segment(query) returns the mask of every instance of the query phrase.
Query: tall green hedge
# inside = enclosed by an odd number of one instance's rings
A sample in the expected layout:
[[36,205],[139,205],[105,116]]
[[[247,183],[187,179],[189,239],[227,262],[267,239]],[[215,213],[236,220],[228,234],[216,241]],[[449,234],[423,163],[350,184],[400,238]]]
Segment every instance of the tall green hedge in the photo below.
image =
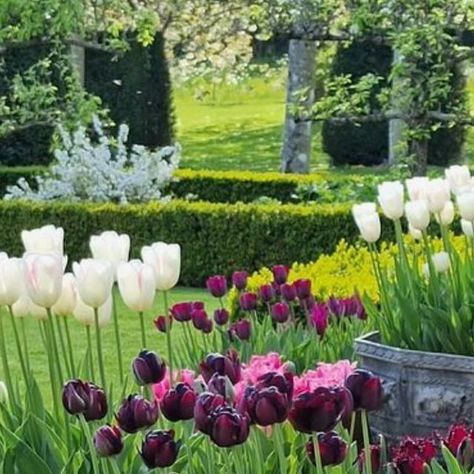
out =
[[[344,238],[351,242],[356,240],[358,234],[352,219],[350,205],[305,206],[285,205],[216,204],[175,200],[168,204],[129,205],[59,204],[6,201],[0,202],[0,249],[17,256],[23,252],[19,234],[22,229],[29,229],[49,223],[65,227],[65,249],[70,262],[89,255],[88,243],[90,235],[108,229],[129,233],[132,241],[132,254],[138,257],[141,246],[160,240],[179,243],[182,247],[182,268],[181,285],[203,286],[207,276],[217,273],[229,274],[236,269],[254,270],[264,266],[278,263],[307,262],[313,260],[320,254],[333,251],[339,240]],[[391,237],[390,230],[385,230],[385,238]]]

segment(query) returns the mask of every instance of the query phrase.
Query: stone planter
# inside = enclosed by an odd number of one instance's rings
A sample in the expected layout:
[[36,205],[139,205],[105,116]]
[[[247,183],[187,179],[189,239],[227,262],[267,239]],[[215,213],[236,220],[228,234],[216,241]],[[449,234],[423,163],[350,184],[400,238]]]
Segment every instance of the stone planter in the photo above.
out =
[[462,419],[474,421],[474,357],[459,356],[402,349],[385,345],[379,342],[379,334],[374,332],[355,340],[356,352],[361,361],[360,366],[373,372],[384,380],[384,387],[388,398],[382,410],[371,414],[371,426],[373,430],[384,435],[390,440],[395,440],[406,434],[415,435],[429,435],[435,430],[442,431],[455,421]]

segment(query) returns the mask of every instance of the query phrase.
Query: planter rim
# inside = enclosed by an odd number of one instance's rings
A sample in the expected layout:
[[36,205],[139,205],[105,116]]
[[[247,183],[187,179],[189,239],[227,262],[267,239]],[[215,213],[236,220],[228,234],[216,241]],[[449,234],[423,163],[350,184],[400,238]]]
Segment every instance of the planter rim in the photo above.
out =
[[378,331],[374,331],[355,339],[355,345],[356,353],[360,356],[383,361],[395,364],[442,371],[447,370],[461,372],[474,372],[474,357],[468,356],[430,352],[407,349],[386,345],[380,342],[380,335]]

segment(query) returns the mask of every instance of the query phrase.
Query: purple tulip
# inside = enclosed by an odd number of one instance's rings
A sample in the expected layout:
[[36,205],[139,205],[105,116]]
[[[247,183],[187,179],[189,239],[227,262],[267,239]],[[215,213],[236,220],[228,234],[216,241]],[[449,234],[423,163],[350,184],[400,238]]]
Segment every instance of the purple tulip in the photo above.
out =
[[170,421],[188,420],[193,417],[194,406],[197,396],[196,392],[186,383],[178,383],[175,387],[168,390],[161,401],[160,406],[163,415]]
[[270,284],[265,284],[260,286],[259,290],[259,294],[261,299],[264,303],[268,303],[272,301],[274,298],[276,293],[274,287]]
[[252,387],[248,387],[244,395],[245,399],[246,411],[249,416],[251,421],[261,426],[268,426],[277,423],[281,423],[286,420],[288,416],[289,404],[288,398],[286,394],[279,392],[275,385],[267,388],[257,389]]
[[346,300],[333,297],[331,297],[327,302],[327,308],[332,315],[339,318],[344,316],[348,314],[346,312],[347,310],[347,302]]
[[293,400],[293,405],[289,413],[289,419],[294,428],[298,431],[306,433],[323,432],[332,430],[340,420],[343,414],[345,406],[345,401],[341,395],[332,389],[324,387],[317,387],[313,392],[303,392]]
[[281,285],[280,290],[281,290],[281,294],[284,300],[288,302],[291,302],[295,300],[297,296],[296,292],[296,288],[295,285],[288,283],[284,283],[286,284]]
[[181,302],[173,305],[170,310],[171,314],[176,321],[181,322],[185,322],[190,321],[192,316],[193,306],[191,302]]
[[381,379],[373,374],[369,371],[361,369],[357,369],[347,377],[345,385],[347,389],[351,392],[354,402],[354,408],[369,411],[374,411],[380,409],[384,400],[384,394]]
[[311,296],[311,281],[308,279],[299,279],[294,282],[294,284],[296,291],[297,297],[301,300],[303,300]]
[[103,457],[107,457],[119,454],[122,451],[123,447],[121,432],[119,428],[115,426],[113,427],[109,425],[104,425],[96,430],[93,440],[94,446],[98,455]]
[[[322,464],[324,466],[329,466],[341,464],[346,457],[348,449],[347,443],[336,433],[332,431],[325,433],[319,433],[317,436]],[[316,465],[314,446],[313,442],[311,439],[306,445],[306,452],[311,462]]]
[[358,295],[354,295],[351,299],[352,305],[350,314],[356,316],[358,319],[363,320],[367,319],[367,314],[364,307],[361,299]]
[[219,308],[214,311],[214,320],[217,325],[221,326],[225,325],[229,321],[229,317],[230,317],[229,313],[226,309],[222,308]]
[[128,433],[135,433],[141,429],[150,427],[157,421],[159,413],[158,405],[155,400],[152,402],[139,395],[131,395],[123,401],[116,415],[116,419],[119,426],[122,430]]
[[238,354],[235,350],[229,350],[225,356],[220,354],[209,354],[200,365],[201,373],[206,383],[208,382],[215,373],[228,377],[232,384],[235,384],[241,380],[241,366]]
[[210,437],[215,444],[221,447],[230,447],[242,444],[246,441],[249,435],[249,422],[248,418],[229,406],[220,406],[211,413],[209,419],[209,433]]
[[310,319],[312,324],[315,328],[319,336],[323,336],[325,333],[329,323],[329,313],[326,304],[316,304],[311,311]]
[[274,320],[278,323],[284,323],[288,320],[290,312],[290,310],[288,304],[284,303],[275,303],[271,308],[271,315]]
[[276,265],[272,267],[272,271],[274,279],[274,280],[277,284],[281,285],[287,282],[289,271],[288,267],[284,265]]
[[136,380],[139,385],[147,385],[161,382],[165,376],[166,366],[159,356],[154,351],[142,350],[132,363],[132,370]]
[[219,407],[227,405],[226,404],[225,398],[219,394],[208,392],[202,392],[197,398],[194,407],[194,419],[196,428],[203,433],[209,435],[211,430],[210,421],[210,414]]
[[140,455],[146,465],[149,469],[169,467],[175,462],[178,456],[181,445],[180,441],[174,441],[175,434],[173,430],[167,431],[152,431],[147,433],[141,447]]
[[232,281],[234,286],[240,291],[244,290],[247,286],[248,274],[246,271],[235,271],[232,276]]
[[202,332],[206,334],[208,334],[212,332],[213,328],[213,324],[212,320],[208,319],[204,321],[202,327]]
[[267,372],[259,377],[256,384],[256,388],[260,389],[272,387],[276,387],[280,393],[287,394],[288,400],[292,400],[293,390],[293,385],[294,375],[290,372],[286,372],[283,374],[276,372]]
[[105,393],[103,389],[90,382],[84,382],[78,379],[74,379],[66,383],[63,389],[62,399],[64,408],[71,414],[82,414],[87,421],[100,420],[106,416],[108,409],[107,401]]
[[205,309],[205,305],[204,302],[200,301],[194,301],[190,303],[191,305],[191,310],[194,311],[198,311],[203,310]]
[[229,337],[232,342],[236,338],[242,341],[246,341],[250,339],[251,333],[251,324],[249,320],[242,319],[232,324],[228,331]]
[[158,331],[164,333],[168,332],[168,327],[171,328],[173,319],[172,316],[164,317],[166,316],[158,316],[154,321],[155,326]]
[[198,310],[193,310],[192,313],[192,322],[195,328],[199,330],[203,330],[203,329],[206,324],[207,319],[208,321],[208,316],[205,310],[200,309]]
[[239,302],[240,306],[243,311],[254,311],[257,307],[257,295],[254,293],[250,292],[246,292],[241,294],[239,298]]
[[227,292],[227,281],[225,276],[221,275],[215,275],[207,279],[206,285],[209,292],[212,296],[219,298],[223,297]]

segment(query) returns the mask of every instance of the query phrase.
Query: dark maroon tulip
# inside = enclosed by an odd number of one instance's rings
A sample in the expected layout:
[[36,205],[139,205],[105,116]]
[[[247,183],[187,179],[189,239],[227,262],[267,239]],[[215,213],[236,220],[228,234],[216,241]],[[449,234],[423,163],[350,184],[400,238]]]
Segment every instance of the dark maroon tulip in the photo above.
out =
[[287,394],[288,400],[292,400],[293,390],[293,381],[294,377],[292,372],[286,372],[283,374],[276,372],[267,372],[259,377],[257,380],[256,387],[258,389],[268,388],[273,386],[277,388],[280,393]]
[[249,340],[251,335],[251,321],[243,319],[232,324],[228,331],[229,337],[232,342],[236,338],[242,341]]
[[274,320],[278,323],[284,323],[288,320],[290,312],[290,310],[288,304],[284,303],[275,303],[271,308],[271,315]]
[[319,387],[311,392],[303,392],[293,400],[293,405],[289,414],[289,419],[294,428],[298,431],[306,433],[323,432],[332,430],[340,420],[344,410],[344,401],[341,397],[335,390],[324,387]]
[[274,298],[276,293],[274,287],[270,284],[264,284],[260,286],[259,291],[259,295],[261,299],[264,303],[268,303],[272,301]]
[[95,448],[99,456],[106,457],[112,456],[120,453],[123,449],[123,445],[121,433],[120,429],[116,426],[104,425],[96,430],[93,440]]
[[284,283],[286,284],[281,285],[280,290],[281,290],[281,294],[284,300],[288,302],[291,302],[295,300],[297,295],[296,293],[296,289],[294,285],[289,283]]
[[63,406],[67,412],[73,415],[80,414],[85,412],[90,402],[90,388],[89,383],[76,379],[67,382],[64,386],[62,396]]
[[230,316],[228,311],[223,308],[219,308],[214,311],[214,320],[217,325],[221,326],[227,324],[228,321]]
[[273,281],[271,284],[271,285],[273,288],[274,292],[276,296],[281,296],[281,285]]
[[187,383],[178,383],[175,387],[168,390],[161,401],[160,406],[162,413],[168,420],[173,422],[181,420],[187,420],[193,417],[194,406],[197,396],[196,392]]
[[201,329],[203,333],[208,334],[212,332],[213,328],[213,324],[212,320],[208,319],[204,321],[202,325],[202,329]]
[[272,267],[272,271],[274,279],[274,280],[277,284],[281,285],[287,282],[289,271],[288,267],[284,265],[276,265]]
[[312,324],[315,328],[318,335],[322,337],[325,333],[329,323],[329,313],[326,304],[316,304],[311,311],[310,319]]
[[204,310],[205,309],[205,305],[204,302],[200,301],[194,301],[192,302],[191,303],[191,307],[192,311]]
[[108,409],[107,398],[105,393],[103,389],[95,385],[96,384],[89,383],[90,389],[90,398],[88,406],[83,414],[87,421],[92,421],[99,420],[103,418],[107,415]]
[[[325,433],[319,433],[317,436],[322,464],[324,466],[329,466],[341,464],[346,457],[348,449],[347,443],[336,433],[332,431]],[[310,440],[306,446],[306,452],[311,462],[316,466],[316,461],[315,456],[313,440]]]
[[208,382],[207,386],[209,392],[222,395],[229,402],[233,400],[234,396],[234,391],[233,386],[228,377],[220,375],[217,373],[215,373]]
[[215,373],[228,377],[232,384],[235,384],[241,380],[241,366],[238,354],[235,350],[230,350],[224,355],[216,353],[210,354],[201,362],[200,367],[201,373],[206,383],[208,382]]
[[341,422],[345,428],[350,429],[352,419],[352,415],[354,411],[354,403],[353,398],[351,392],[347,388],[343,387],[335,387],[334,390],[338,396],[341,402],[343,407],[343,411],[341,417]]
[[198,310],[193,310],[192,313],[192,322],[195,328],[199,330],[203,330],[203,328],[206,324],[207,319],[208,321],[208,316],[205,310],[200,309]]
[[208,392],[202,392],[197,398],[194,407],[194,419],[196,428],[202,432],[209,435],[211,430],[210,421],[210,414],[219,407],[226,405],[225,398],[219,394]]
[[256,389],[252,387],[245,391],[245,399],[246,411],[250,417],[251,421],[261,426],[268,426],[285,421],[288,417],[289,403],[287,395],[279,391],[274,385],[268,388]]
[[165,376],[166,366],[159,356],[154,351],[142,350],[132,363],[132,370],[136,380],[139,385],[147,385],[161,382]]
[[159,413],[158,405],[155,400],[152,402],[139,395],[131,395],[123,401],[116,415],[116,419],[119,426],[122,430],[128,433],[135,433],[141,429],[150,427],[157,421]]
[[240,291],[245,289],[247,285],[248,275],[249,274],[245,271],[235,271],[232,276],[232,281],[234,286]]
[[384,396],[381,378],[375,376],[369,371],[361,369],[356,369],[346,380],[346,386],[353,396],[354,404],[354,409],[362,409],[368,411],[374,411],[380,409],[383,403]]
[[361,299],[358,294],[352,297],[353,311],[352,315],[353,313],[358,319],[363,320],[367,319],[367,314],[364,307]]
[[297,297],[301,300],[303,300],[311,296],[311,281],[308,279],[299,279],[294,282],[294,284],[296,291]]
[[193,306],[191,302],[181,302],[173,305],[170,310],[171,314],[176,321],[183,322],[190,321],[192,316]]
[[209,433],[210,437],[215,444],[221,447],[230,447],[242,444],[246,441],[249,435],[249,422],[248,418],[229,406],[220,406],[211,413],[209,419]]
[[[379,445],[370,445],[370,451],[371,465],[373,474],[379,474],[381,467],[381,449]],[[361,473],[365,473],[365,451],[366,450],[362,449],[358,457],[358,468]]]
[[241,294],[239,298],[239,302],[240,306],[243,311],[254,311],[257,307],[257,296],[255,293],[249,292],[245,292]]
[[172,316],[164,317],[166,316],[158,316],[154,321],[155,326],[157,330],[163,333],[167,333],[168,327],[171,327],[173,319]]
[[227,281],[225,276],[221,275],[215,275],[207,279],[206,285],[209,292],[212,296],[219,298],[224,296],[227,292]]
[[149,469],[169,467],[174,464],[178,456],[181,445],[181,441],[174,441],[175,434],[173,430],[167,431],[152,431],[147,433],[141,447],[140,455],[145,464]]

